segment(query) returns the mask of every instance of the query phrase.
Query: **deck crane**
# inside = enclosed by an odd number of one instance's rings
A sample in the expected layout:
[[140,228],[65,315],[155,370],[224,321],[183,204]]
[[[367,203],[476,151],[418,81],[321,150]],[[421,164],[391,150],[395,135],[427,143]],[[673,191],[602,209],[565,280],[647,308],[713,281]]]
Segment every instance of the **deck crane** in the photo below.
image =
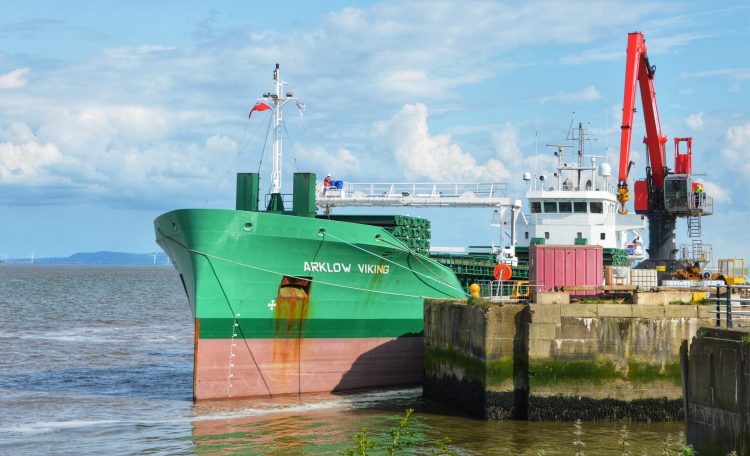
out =
[[[650,65],[644,36],[639,32],[629,33],[628,40],[621,137],[617,200],[621,204],[620,214],[627,214],[626,204],[630,197],[627,180],[633,163],[630,159],[630,150],[635,109],[636,84],[639,84],[646,132],[644,140],[648,154],[645,179],[635,180],[634,207],[636,213],[646,215],[649,222],[649,259],[644,262],[643,267],[666,266],[666,270],[673,271],[683,266],[676,258],[675,226],[677,217],[688,217],[688,234],[693,240],[693,258],[703,257],[703,253],[700,238],[700,217],[711,214],[713,210],[712,199],[704,193],[702,184],[692,178],[692,138],[674,138],[675,150],[674,172],[667,167],[665,152],[667,137],[662,133],[654,88],[655,66]],[[686,152],[680,150],[680,143],[687,143]]]

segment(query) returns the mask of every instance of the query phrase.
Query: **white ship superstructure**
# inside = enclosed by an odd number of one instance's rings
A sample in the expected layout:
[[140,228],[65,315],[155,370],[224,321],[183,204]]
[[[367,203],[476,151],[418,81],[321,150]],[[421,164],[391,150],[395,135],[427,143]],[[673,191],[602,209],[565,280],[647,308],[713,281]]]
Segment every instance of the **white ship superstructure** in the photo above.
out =
[[618,211],[614,185],[610,183],[611,167],[606,163],[597,164],[597,157],[584,155],[584,142],[585,132],[579,123],[577,142],[578,147],[577,158],[573,163],[567,163],[564,151],[571,145],[556,145],[557,171],[551,180],[542,175],[534,176],[524,172],[524,179],[528,184],[526,214],[522,214],[517,223],[517,246],[529,246],[533,239],[542,239],[544,244],[561,245],[585,244],[626,250],[631,261],[643,259],[642,231],[645,227],[644,217],[636,214],[621,215]]

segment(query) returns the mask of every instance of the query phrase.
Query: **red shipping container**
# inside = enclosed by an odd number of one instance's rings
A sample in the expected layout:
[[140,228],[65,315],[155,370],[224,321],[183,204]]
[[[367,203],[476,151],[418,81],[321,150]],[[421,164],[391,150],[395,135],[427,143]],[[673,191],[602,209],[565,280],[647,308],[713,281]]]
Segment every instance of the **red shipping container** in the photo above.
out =
[[[603,250],[601,246],[592,245],[578,246],[532,245],[529,252],[530,282],[535,293],[539,291],[554,291],[556,286],[599,286],[603,284]],[[589,291],[570,291],[570,296],[591,295],[598,294],[597,290]]]

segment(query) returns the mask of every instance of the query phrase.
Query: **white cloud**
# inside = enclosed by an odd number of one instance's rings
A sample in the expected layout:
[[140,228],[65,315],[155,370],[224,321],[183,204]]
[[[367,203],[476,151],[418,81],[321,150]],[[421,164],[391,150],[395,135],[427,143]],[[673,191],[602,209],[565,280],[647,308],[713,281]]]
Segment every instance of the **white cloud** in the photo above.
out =
[[65,159],[59,149],[53,144],[48,143],[44,144],[32,140],[17,144],[6,142],[0,144],[0,180],[7,184],[44,185],[58,185],[68,181],[67,176],[52,176],[47,168],[52,164],[62,163]]
[[517,163],[521,157],[519,142],[519,133],[518,128],[508,122],[506,124],[496,129],[492,132],[492,136],[497,156],[506,163]]
[[543,97],[539,101],[543,103],[555,101],[566,103],[589,102],[596,101],[601,99],[601,95],[595,86],[590,86],[576,92],[560,92],[555,95]]
[[706,180],[702,178],[699,180],[703,183],[706,194],[713,198],[715,203],[731,203],[731,194],[730,190],[714,182]]
[[[526,191],[525,184],[522,180],[523,173],[528,172],[536,176],[542,175],[551,176],[555,169],[555,159],[551,152],[548,153],[540,149],[537,154],[523,152],[519,127],[508,122],[493,131],[491,135],[496,155],[509,171],[509,181],[511,192],[519,195]],[[533,144],[527,144],[526,147],[534,147]]]
[[[639,23],[647,33],[650,54],[677,53],[706,35],[701,31],[734,34],[737,27],[711,28],[700,20],[685,29],[684,17],[658,21],[680,9],[675,3],[617,0],[599,2],[538,0],[520,2],[420,0],[413,1],[379,0],[368,5],[326,13],[332,6],[315,7],[301,19],[290,15],[293,26],[274,29],[250,15],[221,11],[215,14],[223,19],[200,24],[193,35],[161,33],[162,43],[147,42],[137,30],[125,38],[92,42],[72,54],[46,40],[1,56],[0,93],[0,200],[27,205],[95,203],[128,208],[194,206],[207,199],[232,198],[235,166],[257,165],[268,119],[254,116],[247,126],[247,112],[256,96],[270,89],[273,63],[281,62],[283,78],[307,105],[304,135],[295,133],[296,111],[285,113],[291,138],[285,137],[285,186],[295,154],[301,171],[330,172],[345,179],[493,180],[510,182],[510,195],[522,196],[521,172],[552,174],[555,161],[545,142],[559,142],[565,137],[567,112],[574,102],[580,117],[606,129],[592,134],[607,151],[615,172],[622,114],[620,105],[603,114],[599,109],[621,100],[626,32]],[[750,175],[748,133],[740,126],[728,131],[721,165]],[[747,67],[722,68],[719,61],[712,70],[693,65],[689,89],[703,94],[706,82],[719,76],[740,84],[750,78]],[[683,113],[664,113],[664,119],[704,125],[696,136],[714,137],[715,117],[685,117],[706,108],[689,108],[695,97],[688,97]],[[641,114],[635,120],[631,158],[637,161],[630,178],[643,177],[646,161],[640,141],[644,131]],[[719,103],[714,111],[738,115],[723,125],[746,123],[745,95],[739,92],[733,103]],[[732,179],[709,191],[720,201],[740,193],[743,179]],[[694,46],[687,60],[705,63],[706,46]],[[540,154],[535,157],[532,118],[538,120]],[[575,69],[560,65],[609,61]],[[662,68],[663,85],[669,87],[670,73]],[[31,49],[41,55],[23,54]]]
[[17,69],[5,74],[0,74],[0,89],[10,89],[22,87],[26,85],[28,78],[28,76],[31,71],[30,67],[25,67]]
[[729,128],[726,133],[726,146],[722,151],[722,155],[726,160],[730,168],[738,170],[747,176],[750,176],[750,162],[747,157],[750,156],[750,123]]
[[347,178],[359,172],[361,167],[358,158],[348,149],[344,148],[340,148],[334,152],[329,151],[322,147],[315,147],[303,150],[302,158],[300,157],[301,166],[305,166],[305,169],[314,169],[319,170],[319,173],[331,173],[334,180]]
[[706,70],[691,72],[685,72],[681,74],[681,78],[703,78],[721,76],[725,76],[736,81],[750,80],[750,68],[717,68],[719,69]]
[[667,35],[648,37],[648,47],[650,55],[665,53],[669,52],[676,48],[682,47],[696,41],[712,37],[712,35],[710,34],[695,32],[684,32]]
[[[109,125],[107,117],[88,125],[89,116],[70,116],[64,126],[81,134],[70,138],[46,126],[41,127],[36,135],[26,124],[16,123],[0,133],[7,141],[0,143],[0,183],[19,188],[48,188],[47,198],[58,201],[62,195],[75,195],[75,202],[99,200],[103,199],[116,205],[125,200],[146,204],[159,199],[177,197],[179,202],[192,192],[206,196],[214,196],[223,175],[235,170],[228,170],[237,155],[237,142],[224,135],[213,135],[204,139],[202,143],[164,141],[151,145],[145,143],[141,145],[129,144],[116,138],[115,129],[98,127]],[[31,196],[27,202],[23,193],[15,192],[13,204],[25,204],[42,203]],[[42,133],[47,136],[61,138],[58,143],[42,139]]]
[[[356,92],[368,100],[375,100],[379,103],[427,101],[424,97],[448,98],[454,96],[456,89],[485,80],[511,67],[530,63],[507,58],[504,54],[515,49],[541,45],[548,46],[590,42],[650,14],[666,9],[663,5],[649,3],[635,4],[625,1],[595,2],[568,2],[540,1],[515,4],[481,1],[464,3],[449,1],[419,2],[398,2],[386,1],[364,8],[348,8],[328,14],[320,27],[296,35],[284,36],[255,33],[252,37],[252,48],[241,51],[252,55],[242,56],[241,61],[267,61],[271,55],[284,54],[307,74],[325,75],[315,83],[326,93]],[[400,94],[413,97],[405,100],[393,96]],[[572,20],[559,22],[561,14]]]
[[569,65],[584,64],[593,62],[618,60],[623,58],[624,52],[620,48],[616,49],[592,49],[584,51],[578,54],[560,57],[560,63]]
[[459,145],[453,143],[449,135],[431,135],[427,124],[428,110],[424,104],[411,105],[407,104],[388,121],[380,122],[375,126],[375,135],[385,147],[393,151],[395,162],[407,179],[414,180],[424,179],[437,182],[502,182],[510,175],[499,159],[490,159],[482,165],[470,154],[463,151]]
[[32,141],[35,139],[34,134],[30,127],[26,124],[18,121],[13,121],[7,128],[3,128],[0,124],[0,137],[6,141],[16,143]]
[[477,82],[490,76],[490,73],[486,71],[471,72],[464,75],[452,77],[431,77],[423,70],[394,70],[381,75],[377,86],[383,93],[402,94],[407,94],[410,96],[423,97],[427,96],[432,97],[446,96],[450,91],[458,87]]
[[[299,161],[326,173],[386,175],[381,157],[355,145],[370,133],[374,118],[382,119],[401,108],[397,116],[412,127],[392,125],[392,131],[378,133],[381,144],[388,144],[404,174],[416,178],[447,180],[465,179],[502,180],[508,175],[512,152],[521,155],[518,137],[493,151],[470,154],[446,134],[431,134],[427,127],[427,107],[415,102],[429,103],[432,113],[475,109],[466,100],[466,89],[528,62],[508,54],[510,50],[589,43],[664,7],[647,3],[634,7],[626,0],[597,3],[578,1],[563,5],[550,0],[513,4],[480,1],[465,3],[438,0],[434,2],[380,2],[364,8],[348,8],[324,15],[320,22],[291,33],[244,27],[221,29],[209,21],[200,26],[197,42],[177,45],[135,42],[135,46],[104,49],[88,59],[43,70],[34,65],[34,90],[24,85],[31,71],[25,67],[0,77],[0,87],[14,86],[0,97],[0,126],[19,121],[25,126],[17,131],[0,127],[0,142],[11,149],[47,150],[51,163],[41,160],[36,176],[15,177],[15,185],[49,185],[50,192],[59,191],[61,185],[97,197],[141,194],[145,200],[153,197],[155,187],[167,195],[187,179],[191,183],[181,193],[203,199],[206,189],[215,187],[216,173],[226,173],[237,160],[238,142],[245,150],[242,121],[254,96],[270,89],[270,68],[280,60],[284,77],[307,104],[306,156],[297,153]],[[599,91],[593,86],[574,92],[560,92],[549,101],[580,102],[600,100]],[[262,140],[266,125],[252,120],[247,133]],[[492,135],[510,135],[507,123]],[[412,155],[395,137],[417,148]],[[286,114],[289,126],[298,118]],[[572,20],[559,22],[562,12]],[[488,157],[495,151],[502,158]],[[622,14],[606,14],[614,9]]]
[[[649,54],[653,55],[664,54],[685,46],[695,41],[705,39],[712,35],[697,33],[674,33],[663,35],[649,35],[648,40],[648,44]],[[618,46],[608,46],[585,50],[576,54],[564,56],[560,58],[560,63],[572,65],[603,61],[624,60],[626,54],[624,49]],[[674,21],[673,26],[685,18],[681,18]],[[659,28],[664,28],[667,24],[663,23]]]
[[693,114],[687,117],[685,121],[688,127],[694,130],[702,130],[704,126],[704,116],[703,111],[699,113]]
[[138,60],[144,56],[154,55],[158,56],[159,54],[175,50],[177,46],[151,45],[146,45],[133,48],[115,48],[105,49],[104,54],[106,56],[118,60]]

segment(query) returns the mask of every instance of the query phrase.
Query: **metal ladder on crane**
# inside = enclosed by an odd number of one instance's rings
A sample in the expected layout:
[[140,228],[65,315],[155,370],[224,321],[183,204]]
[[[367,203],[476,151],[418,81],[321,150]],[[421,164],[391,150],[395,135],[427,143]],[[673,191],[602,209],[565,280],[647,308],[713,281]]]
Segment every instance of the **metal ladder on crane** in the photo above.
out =
[[700,216],[695,217],[691,217],[688,219],[689,227],[689,235],[691,239],[691,243],[690,247],[691,253],[691,258],[695,260],[710,263],[713,261],[713,249],[711,244],[705,244],[701,238]]
[[701,217],[699,214],[694,216],[690,216],[687,218],[688,228],[688,237],[693,238],[701,238]]
[[692,215],[687,217],[688,229],[688,236],[691,240],[691,252],[692,258],[696,259],[705,258],[705,251],[703,242],[701,238],[701,215]]
[[696,259],[700,259],[704,257],[704,247],[703,243],[701,239],[693,239],[691,245],[691,254],[692,258]]

